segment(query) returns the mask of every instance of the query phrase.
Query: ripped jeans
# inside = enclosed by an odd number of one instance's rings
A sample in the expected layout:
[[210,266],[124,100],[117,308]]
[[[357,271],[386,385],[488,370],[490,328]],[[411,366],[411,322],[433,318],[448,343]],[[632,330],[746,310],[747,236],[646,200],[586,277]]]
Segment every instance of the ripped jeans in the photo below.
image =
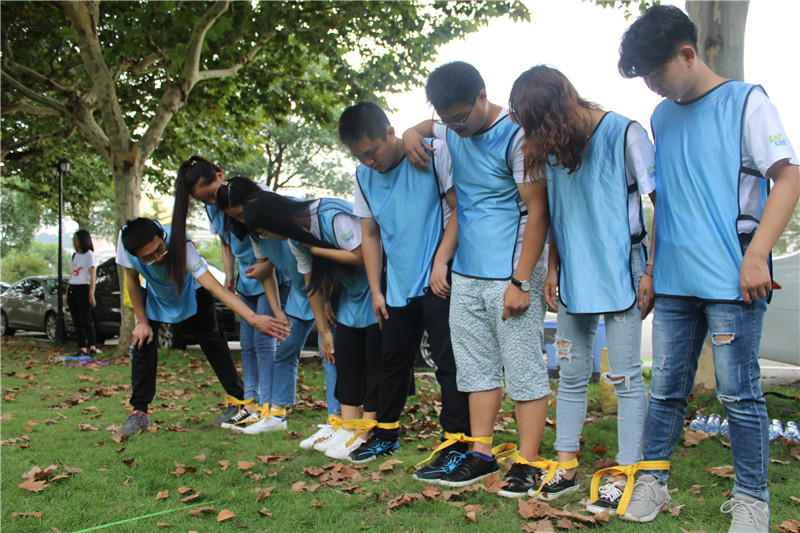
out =
[[[642,325],[640,309],[635,305],[630,310],[621,313],[605,314],[605,324],[609,369],[608,375],[600,376],[614,385],[618,403],[617,427],[618,439],[618,450],[616,461],[622,465],[635,464],[641,460],[641,452],[647,406],[646,392],[641,370],[640,354]],[[580,447],[579,440],[587,408],[587,389],[593,370],[593,346],[600,315],[569,315],[563,305],[559,305],[555,346],[560,367],[556,414],[557,418],[557,436],[553,447],[559,452],[577,452]],[[635,285],[638,292],[638,281],[641,276],[641,262],[636,259],[634,266]]]
[[[687,401],[693,387],[700,354],[707,332],[711,332],[717,395],[727,414],[735,475],[733,494],[740,493],[768,502],[770,497],[766,487],[769,455],[768,427],[769,421],[760,385],[759,351],[766,301],[762,299],[750,304],[708,302],[696,299],[668,297],[656,297],[653,324],[653,370],[643,460],[669,460],[683,430]],[[667,483],[668,471],[650,471],[663,484]]]

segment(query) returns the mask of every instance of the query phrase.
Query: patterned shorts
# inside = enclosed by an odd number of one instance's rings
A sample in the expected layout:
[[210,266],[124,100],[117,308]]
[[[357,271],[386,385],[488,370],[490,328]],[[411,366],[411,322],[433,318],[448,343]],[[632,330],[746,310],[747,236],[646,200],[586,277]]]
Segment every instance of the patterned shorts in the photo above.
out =
[[486,280],[466,277],[453,273],[450,313],[451,336],[457,371],[457,386],[461,392],[476,392],[495,389],[506,385],[506,391],[511,399],[518,401],[528,401],[538,399],[549,394],[549,384],[546,365],[542,357],[543,324],[546,307],[543,296],[543,286],[546,275],[546,268],[535,268],[531,279],[532,287],[530,291],[531,305],[522,315],[501,320],[504,294],[509,285],[509,280]]

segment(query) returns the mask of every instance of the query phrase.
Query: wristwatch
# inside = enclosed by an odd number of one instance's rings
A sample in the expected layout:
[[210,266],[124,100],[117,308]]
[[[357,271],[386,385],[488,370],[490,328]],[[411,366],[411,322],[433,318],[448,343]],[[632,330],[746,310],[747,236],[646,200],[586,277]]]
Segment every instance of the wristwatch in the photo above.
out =
[[528,280],[520,281],[516,279],[512,276],[511,279],[511,283],[515,286],[521,290],[525,292],[529,292],[531,288],[531,282]]

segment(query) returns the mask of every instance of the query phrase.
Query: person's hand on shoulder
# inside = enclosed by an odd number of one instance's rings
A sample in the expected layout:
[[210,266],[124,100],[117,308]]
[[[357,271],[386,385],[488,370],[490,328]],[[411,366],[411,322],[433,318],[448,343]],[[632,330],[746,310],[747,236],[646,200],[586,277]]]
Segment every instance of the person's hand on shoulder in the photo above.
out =
[[411,164],[422,169],[427,169],[431,161],[427,151],[433,152],[435,150],[416,129],[412,127],[407,130],[403,133],[403,141],[406,156]]

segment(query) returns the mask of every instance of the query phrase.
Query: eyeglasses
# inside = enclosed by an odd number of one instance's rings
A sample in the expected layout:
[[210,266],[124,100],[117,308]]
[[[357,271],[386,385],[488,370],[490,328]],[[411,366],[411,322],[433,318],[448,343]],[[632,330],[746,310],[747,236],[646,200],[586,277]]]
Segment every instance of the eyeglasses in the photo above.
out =
[[160,260],[167,254],[167,247],[166,242],[162,240],[157,249],[153,253],[143,256],[139,258],[143,263],[147,265],[151,265]]
[[509,114],[511,117],[514,123],[521,125],[521,124],[517,111],[510,107],[509,105]]
[[476,97],[473,103],[466,112],[462,114],[458,120],[454,119],[450,120],[444,120],[446,119],[432,117],[432,120],[436,123],[447,126],[458,127],[465,126],[470,115],[475,106],[476,106],[478,97]]

